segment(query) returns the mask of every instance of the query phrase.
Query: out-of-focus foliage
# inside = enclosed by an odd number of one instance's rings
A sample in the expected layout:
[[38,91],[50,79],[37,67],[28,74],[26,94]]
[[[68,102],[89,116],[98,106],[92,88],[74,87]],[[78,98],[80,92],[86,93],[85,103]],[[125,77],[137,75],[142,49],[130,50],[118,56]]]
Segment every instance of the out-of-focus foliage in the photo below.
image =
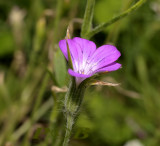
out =
[[8,26],[3,26],[5,25],[1,24],[1,26],[0,30],[1,28],[0,33],[0,45],[1,43],[0,56],[2,56],[8,54],[12,54],[14,51],[15,46],[14,45],[14,41],[13,36],[11,32],[12,31],[10,31]]
[[[61,120],[61,117],[57,117],[59,124],[51,134],[41,134],[38,139],[34,139],[34,134],[38,128],[49,128],[52,130],[52,125],[56,120],[57,113],[62,109],[57,108],[57,104],[62,104],[62,100],[65,94],[60,92],[66,92],[63,87],[68,85],[67,65],[63,56],[58,47],[58,40],[64,39],[67,27],[71,22],[75,22],[73,25],[73,36],[79,36],[86,3],[84,0],[49,0],[43,1],[41,0],[27,1],[16,0],[10,1],[1,0],[0,3],[0,145],[13,145],[20,146],[37,145],[42,146],[50,145],[55,135],[64,136],[57,132],[65,125]],[[101,79],[112,82],[119,82],[122,84],[117,87],[109,87],[93,86],[87,89],[84,99],[80,117],[77,119],[70,145],[77,146],[122,146],[134,139],[138,140],[143,146],[159,146],[160,142],[160,51],[160,0],[147,1],[141,8],[140,8],[124,19],[117,22],[92,38],[98,46],[103,44],[110,43],[115,44],[122,54],[119,61],[122,65],[122,69],[118,71],[107,74]],[[94,16],[94,26],[108,20],[131,6],[137,0],[96,0]],[[51,90],[52,85],[57,86],[56,90]]]
[[[95,7],[95,12],[94,14],[95,18],[94,16],[95,21],[99,24],[100,23],[106,22],[106,21],[111,19],[114,15],[115,16],[123,11],[124,11],[125,7],[127,7],[127,5],[128,5],[130,1],[126,0],[118,0],[117,2],[109,0],[108,1],[106,0],[99,0],[101,1],[97,1],[97,3]],[[108,28],[105,29],[108,30]]]

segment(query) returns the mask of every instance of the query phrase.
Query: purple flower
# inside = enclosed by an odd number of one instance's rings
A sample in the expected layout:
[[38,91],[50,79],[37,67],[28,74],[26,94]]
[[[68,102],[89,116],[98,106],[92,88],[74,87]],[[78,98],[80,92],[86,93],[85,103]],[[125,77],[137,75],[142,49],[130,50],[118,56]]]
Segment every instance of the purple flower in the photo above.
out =
[[80,83],[85,79],[90,77],[97,73],[104,72],[109,72],[117,70],[121,67],[121,64],[115,62],[120,56],[121,54],[117,49],[115,46],[109,45],[104,45],[96,49],[96,46],[94,42],[84,39],[78,37],[74,37],[76,38],[70,39],[65,40],[61,40],[59,43],[59,46],[66,59],[68,60],[67,46],[67,41],[68,42],[69,49],[70,51],[73,67],[73,71],[72,69],[68,69],[68,73],[72,76],[76,77],[76,81],[78,85]]

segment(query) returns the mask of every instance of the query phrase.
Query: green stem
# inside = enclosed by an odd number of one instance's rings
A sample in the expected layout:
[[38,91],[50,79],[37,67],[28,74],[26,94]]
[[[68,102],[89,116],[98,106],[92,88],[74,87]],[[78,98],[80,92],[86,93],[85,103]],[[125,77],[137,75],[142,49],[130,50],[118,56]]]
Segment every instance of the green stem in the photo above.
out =
[[85,12],[82,26],[81,33],[81,37],[84,38],[85,38],[86,35],[90,30],[92,26],[93,13],[94,11],[95,0],[88,0],[87,3],[86,9]]
[[67,146],[68,145],[71,134],[72,128],[74,124],[75,119],[74,116],[68,115],[67,116],[67,120],[66,129],[65,138],[63,144],[63,146]]
[[121,14],[113,18],[109,21],[106,22],[99,25],[89,32],[86,36],[88,38],[90,38],[96,34],[101,31],[108,26],[123,18],[127,16],[132,12],[134,11],[142,5],[146,0],[140,0],[130,8]]
[[70,83],[69,89],[65,97],[64,106],[65,110],[64,108],[64,114],[66,118],[66,131],[64,140],[63,145],[63,146],[67,146],[70,139],[71,134],[73,126],[76,120],[79,113],[79,112],[83,98],[85,90],[87,85],[83,81],[77,88],[76,84],[75,79],[72,79],[72,81]]

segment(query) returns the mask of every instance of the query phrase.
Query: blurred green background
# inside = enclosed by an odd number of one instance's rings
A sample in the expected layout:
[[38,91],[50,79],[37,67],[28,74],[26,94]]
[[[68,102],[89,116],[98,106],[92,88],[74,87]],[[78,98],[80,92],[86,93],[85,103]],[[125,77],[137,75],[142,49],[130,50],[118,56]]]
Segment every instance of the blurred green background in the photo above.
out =
[[[72,37],[80,35],[81,26],[87,0],[6,0],[1,0],[0,3],[0,145],[3,146],[48,146],[52,145],[52,140],[54,140],[54,134],[58,133],[60,126],[50,134],[42,133],[35,140],[34,135],[35,131],[39,128],[45,129],[54,123],[57,114],[61,109],[56,107],[55,101],[58,100],[58,105],[62,105],[62,101],[65,94],[65,88],[68,84],[69,78],[66,63],[64,58],[58,47],[58,41],[65,37],[66,30],[69,23],[72,27]],[[127,17],[115,23],[90,39],[95,42],[98,46],[109,43],[113,44],[119,49],[122,54],[119,61],[122,65],[122,69],[105,75],[100,80],[116,83],[121,83],[121,85],[116,87],[100,86],[92,86],[87,89],[80,115],[74,128],[70,144],[72,146],[160,146],[160,0],[148,0],[144,5]],[[93,22],[95,26],[112,18],[125,10],[135,3],[137,0],[96,0]],[[59,93],[58,88],[62,89]]]

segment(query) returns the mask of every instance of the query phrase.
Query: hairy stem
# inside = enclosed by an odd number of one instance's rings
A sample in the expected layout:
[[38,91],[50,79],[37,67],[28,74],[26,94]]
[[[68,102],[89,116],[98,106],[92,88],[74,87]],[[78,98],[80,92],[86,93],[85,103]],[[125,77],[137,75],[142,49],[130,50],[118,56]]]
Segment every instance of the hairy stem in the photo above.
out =
[[70,138],[72,129],[75,119],[73,116],[69,115],[67,115],[67,119],[66,130],[65,136],[63,144],[63,146],[67,146]]
[[128,9],[124,12],[108,21],[99,25],[93,29],[89,32],[88,33],[86,36],[86,38],[90,38],[96,34],[101,31],[108,26],[127,16],[141,6],[146,0],[140,0],[130,8]]
[[71,134],[72,130],[73,127],[76,120],[78,116],[81,105],[83,98],[86,87],[86,84],[83,84],[83,81],[77,88],[76,84],[75,79],[72,79],[70,83],[69,89],[65,97],[64,108],[64,115],[66,118],[66,131],[64,140],[63,145],[63,146],[67,146],[70,139]]

